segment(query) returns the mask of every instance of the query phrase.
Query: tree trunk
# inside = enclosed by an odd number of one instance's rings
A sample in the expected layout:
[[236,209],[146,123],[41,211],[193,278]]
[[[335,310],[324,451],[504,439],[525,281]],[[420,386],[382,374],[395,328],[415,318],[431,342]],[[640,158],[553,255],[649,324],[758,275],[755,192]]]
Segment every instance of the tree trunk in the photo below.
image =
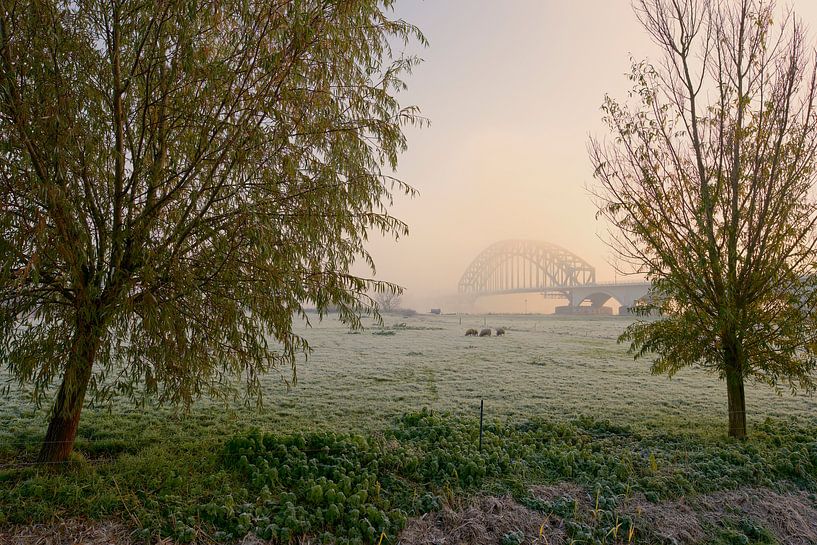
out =
[[73,340],[62,382],[53,407],[48,428],[38,459],[42,463],[54,463],[66,461],[72,451],[82,408],[94,361],[101,337],[101,333],[97,321],[80,318],[77,322]]
[[742,373],[734,368],[728,368],[726,374],[728,400],[729,426],[729,436],[741,439],[746,438],[746,420],[745,401],[744,382]]

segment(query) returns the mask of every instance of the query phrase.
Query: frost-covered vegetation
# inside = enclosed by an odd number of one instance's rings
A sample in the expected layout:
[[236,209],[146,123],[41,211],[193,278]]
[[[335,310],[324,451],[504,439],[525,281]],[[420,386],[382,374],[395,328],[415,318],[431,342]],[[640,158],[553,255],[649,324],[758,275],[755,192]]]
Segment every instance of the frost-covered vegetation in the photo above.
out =
[[[187,416],[148,406],[138,409],[122,404],[88,410],[79,428],[75,460],[59,471],[24,464],[34,460],[44,428],[45,409],[33,410],[18,391],[5,397],[1,408],[6,425],[0,431],[0,524],[8,526],[77,517],[121,520],[137,538],[167,535],[181,542],[234,541],[249,533],[283,543],[305,534],[317,541],[368,543],[394,543],[406,519],[461,502],[477,494],[508,495],[568,539],[602,543],[627,542],[631,527],[639,542],[662,542],[660,530],[633,502],[657,503],[753,486],[783,494],[811,494],[817,490],[817,424],[813,416],[817,404],[809,397],[774,394],[763,387],[748,390],[753,413],[748,442],[726,439],[720,383],[710,376],[692,369],[672,379],[650,376],[646,363],[634,363],[614,338],[630,321],[626,318],[600,319],[529,316],[462,316],[419,316],[384,325],[394,335],[372,335],[377,326],[355,336],[332,318],[303,331],[315,351],[299,368],[298,384],[287,393],[278,375],[264,378],[268,396],[264,408],[218,405],[202,400]],[[705,531],[717,543],[775,543],[763,521],[747,518],[737,511]],[[531,491],[534,486],[568,482],[579,492],[544,498]],[[506,327],[505,337],[465,338],[467,327]],[[487,400],[484,451],[478,452],[478,399]]]

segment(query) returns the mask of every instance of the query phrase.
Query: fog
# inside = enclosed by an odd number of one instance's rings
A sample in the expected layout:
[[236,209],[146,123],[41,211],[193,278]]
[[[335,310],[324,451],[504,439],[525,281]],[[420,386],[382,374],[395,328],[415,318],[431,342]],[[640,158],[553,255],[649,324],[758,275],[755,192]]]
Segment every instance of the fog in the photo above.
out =
[[[416,104],[431,122],[430,127],[408,130],[409,150],[402,156],[398,176],[421,192],[415,199],[397,198],[391,212],[409,224],[410,236],[398,240],[373,238],[369,247],[377,265],[377,278],[405,286],[404,305],[427,313],[430,307],[446,307],[466,266],[490,243],[513,238],[542,240],[565,247],[595,266],[598,281],[623,281],[611,264],[615,257],[604,241],[606,225],[595,219],[595,208],[586,187],[592,183],[592,171],[585,148],[589,135],[604,135],[600,107],[605,94],[623,98],[630,85],[624,74],[629,71],[630,58],[656,60],[656,51],[626,0],[514,0],[500,3],[492,0],[401,0],[395,14],[420,27],[431,44],[426,48],[409,47],[425,60],[407,79],[409,90],[401,94],[403,105]],[[555,303],[533,293],[520,296],[479,300],[477,311],[535,312],[550,311]],[[812,41],[817,27],[817,4],[812,0],[799,0],[788,3],[809,27]]]

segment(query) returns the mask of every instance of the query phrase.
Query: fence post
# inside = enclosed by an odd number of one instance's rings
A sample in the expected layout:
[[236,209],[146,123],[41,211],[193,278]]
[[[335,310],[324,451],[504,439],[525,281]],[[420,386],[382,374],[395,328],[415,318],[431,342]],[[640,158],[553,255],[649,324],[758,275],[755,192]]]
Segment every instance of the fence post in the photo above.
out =
[[479,451],[482,452],[483,440],[483,417],[484,401],[485,400],[481,399],[480,404],[480,417],[479,440]]

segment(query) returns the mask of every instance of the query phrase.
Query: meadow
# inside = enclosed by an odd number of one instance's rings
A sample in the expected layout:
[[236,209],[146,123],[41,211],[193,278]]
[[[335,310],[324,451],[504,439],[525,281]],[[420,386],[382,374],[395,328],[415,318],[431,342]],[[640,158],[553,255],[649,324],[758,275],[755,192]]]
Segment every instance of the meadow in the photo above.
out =
[[[313,350],[298,366],[297,384],[288,388],[289,369],[266,377],[264,407],[199,401],[187,413],[170,408],[136,408],[121,403],[84,410],[73,461],[66,468],[42,468],[31,464],[44,430],[45,408],[35,408],[15,388],[0,401],[0,528],[18,529],[59,520],[117,521],[133,541],[170,537],[180,542],[231,543],[249,533],[281,543],[303,538],[342,543],[393,542],[406,523],[405,535],[430,536],[441,528],[417,530],[417,517],[434,511],[440,524],[462,525],[452,513],[485,495],[511,498],[515,511],[542,522],[538,533],[550,543],[676,542],[681,543],[783,543],[764,520],[708,515],[695,519],[700,534],[688,529],[673,538],[645,505],[698,497],[704,506],[716,494],[738,494],[749,485],[775,495],[771,502],[817,514],[813,493],[817,490],[817,399],[754,385],[747,389],[751,439],[743,444],[726,438],[725,385],[716,377],[691,368],[672,378],[650,375],[648,361],[635,361],[615,339],[632,319],[511,315],[386,315],[382,326],[366,320],[366,330],[351,332],[333,316],[319,322],[311,315],[312,327],[298,326]],[[537,532],[520,523],[490,538],[521,544]],[[503,337],[464,337],[467,327],[505,327]],[[485,400],[486,450],[477,451],[479,400]],[[811,525],[800,533],[809,544]]]

